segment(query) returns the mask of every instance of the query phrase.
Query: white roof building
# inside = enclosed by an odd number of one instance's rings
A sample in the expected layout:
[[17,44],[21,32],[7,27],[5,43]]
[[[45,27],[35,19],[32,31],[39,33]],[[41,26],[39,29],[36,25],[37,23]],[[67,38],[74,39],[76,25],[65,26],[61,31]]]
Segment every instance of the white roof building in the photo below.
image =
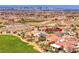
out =
[[54,44],[49,45],[56,48],[61,48],[61,46]]

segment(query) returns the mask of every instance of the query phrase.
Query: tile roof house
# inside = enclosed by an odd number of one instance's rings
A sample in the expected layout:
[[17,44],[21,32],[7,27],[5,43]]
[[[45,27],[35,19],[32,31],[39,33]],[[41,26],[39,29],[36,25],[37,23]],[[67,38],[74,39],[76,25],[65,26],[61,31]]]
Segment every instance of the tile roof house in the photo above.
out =
[[46,36],[47,40],[48,41],[54,43],[62,38],[60,37],[55,34],[48,34],[47,38]]
[[[57,41],[57,42],[54,43],[55,45],[63,47],[63,48],[65,51],[66,52],[73,52],[76,46],[78,45],[79,41],[74,38],[73,38],[69,36],[64,36],[62,41],[62,39]],[[54,45],[53,47],[55,47]],[[57,48],[57,47],[56,46],[56,48]]]

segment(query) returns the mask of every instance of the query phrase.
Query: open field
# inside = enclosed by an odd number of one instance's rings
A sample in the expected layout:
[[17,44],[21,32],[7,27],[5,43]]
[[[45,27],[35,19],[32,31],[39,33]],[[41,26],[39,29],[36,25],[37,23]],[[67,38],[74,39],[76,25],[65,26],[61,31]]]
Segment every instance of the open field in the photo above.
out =
[[25,52],[30,53],[34,53],[39,52],[33,49],[33,46],[30,45],[20,41],[20,39],[18,37],[10,35],[0,35],[0,52],[2,53],[6,53],[4,52],[9,53],[27,53]]

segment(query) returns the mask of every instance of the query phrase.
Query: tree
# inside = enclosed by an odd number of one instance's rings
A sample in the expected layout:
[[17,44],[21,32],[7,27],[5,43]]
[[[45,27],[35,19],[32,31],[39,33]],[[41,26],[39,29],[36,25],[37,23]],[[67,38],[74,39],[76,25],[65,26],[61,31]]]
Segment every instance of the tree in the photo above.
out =
[[21,37],[24,38],[25,36],[25,32],[21,32]]
[[38,38],[40,42],[41,41],[45,41],[46,39],[47,38],[42,36]]
[[45,44],[43,41],[41,44],[40,42],[40,46],[44,51],[48,51],[48,44]]
[[55,53],[56,53],[55,50],[55,48],[54,50],[51,46],[48,50],[48,52]]
[[71,30],[74,31],[76,30],[76,24],[72,24],[71,26]]

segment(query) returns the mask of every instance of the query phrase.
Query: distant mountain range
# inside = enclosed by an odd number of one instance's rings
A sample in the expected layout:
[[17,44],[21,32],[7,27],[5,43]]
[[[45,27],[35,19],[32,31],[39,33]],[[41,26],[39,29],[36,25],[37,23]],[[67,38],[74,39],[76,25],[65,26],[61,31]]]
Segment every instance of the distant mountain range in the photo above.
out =
[[8,10],[6,11],[11,10],[25,10],[38,11],[57,11],[55,10],[59,11],[63,10],[64,11],[69,11],[74,10],[79,11],[79,5],[0,5],[0,10],[5,11],[3,10]]

